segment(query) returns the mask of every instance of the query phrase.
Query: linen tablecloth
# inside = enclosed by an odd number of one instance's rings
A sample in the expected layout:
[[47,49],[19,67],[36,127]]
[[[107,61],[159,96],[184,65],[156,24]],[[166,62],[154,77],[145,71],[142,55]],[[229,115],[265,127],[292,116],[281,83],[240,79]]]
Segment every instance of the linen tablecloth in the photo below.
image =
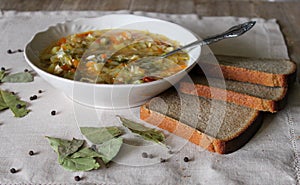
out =
[[[247,144],[238,151],[225,155],[221,155],[208,152],[171,134],[167,133],[167,142],[176,152],[170,155],[165,148],[138,140],[128,135],[126,146],[122,148],[120,154],[109,167],[87,172],[67,172],[57,162],[57,156],[50,146],[44,136],[49,136],[67,139],[76,138],[83,138],[77,126],[88,126],[121,125],[114,115],[119,114],[131,118],[139,119],[139,108],[111,111],[90,108],[74,103],[61,92],[51,86],[40,77],[35,75],[34,82],[17,84],[7,83],[0,84],[0,89],[14,91],[21,99],[27,101],[31,112],[23,118],[15,118],[9,110],[0,112],[0,184],[70,184],[74,183],[85,184],[282,184],[286,185],[299,183],[299,159],[300,113],[300,87],[297,82],[291,87],[288,96],[288,104],[285,109],[275,114],[267,114],[259,131]],[[114,12],[84,11],[40,12],[27,12],[1,11],[0,20],[1,35],[0,52],[1,67],[9,69],[12,73],[30,69],[25,60],[22,53],[8,54],[7,50],[22,49],[35,33],[57,23],[81,17],[94,17],[114,13],[129,13],[163,19],[177,23],[191,30],[203,38],[214,33],[220,33],[230,26],[250,20],[248,18],[228,17],[201,17],[191,14],[182,15],[122,11]],[[276,20],[253,19],[258,22],[253,30],[240,38],[220,42],[210,47],[215,54],[228,54],[272,58],[288,58],[287,48],[282,34]],[[145,159],[141,157],[141,151],[147,151],[155,156],[151,159]],[[73,181],[76,174],[84,178],[79,182]],[[193,160],[187,163],[182,160],[186,155]],[[29,96],[38,95],[37,100],[29,101]],[[27,155],[30,149],[38,153],[33,156]],[[159,163],[161,157],[170,159],[165,163]],[[17,173],[13,174],[9,171],[12,167],[18,169]],[[54,117],[49,114],[52,110],[58,111]],[[37,93],[40,89],[43,93]]]

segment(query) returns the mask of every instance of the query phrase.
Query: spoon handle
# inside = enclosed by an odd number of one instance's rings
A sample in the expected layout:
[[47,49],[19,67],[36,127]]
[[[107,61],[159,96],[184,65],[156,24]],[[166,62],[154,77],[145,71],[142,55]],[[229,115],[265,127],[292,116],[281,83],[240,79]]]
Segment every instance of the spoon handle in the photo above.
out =
[[195,46],[199,45],[200,46],[208,45],[212,43],[217,42],[224,39],[237,37],[243,34],[249,30],[254,26],[256,22],[254,21],[250,21],[248,22],[234,26],[230,28],[226,31],[220,34],[208,37],[208,38],[202,40],[198,40],[196,41],[181,47],[174,50],[163,55],[162,58],[167,57],[182,50]]

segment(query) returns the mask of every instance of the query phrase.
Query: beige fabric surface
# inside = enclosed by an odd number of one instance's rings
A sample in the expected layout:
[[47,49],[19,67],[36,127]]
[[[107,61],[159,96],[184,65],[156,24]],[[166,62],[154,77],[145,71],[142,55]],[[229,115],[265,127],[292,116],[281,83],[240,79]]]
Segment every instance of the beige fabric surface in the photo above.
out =
[[[288,106],[277,114],[267,114],[264,119],[263,126],[253,138],[241,149],[231,154],[225,155],[220,155],[208,152],[171,134],[167,133],[167,143],[179,152],[168,154],[167,149],[138,140],[127,133],[127,147],[123,147],[120,154],[108,168],[103,168],[89,172],[70,172],[66,171],[58,165],[56,156],[44,136],[51,136],[69,139],[73,137],[82,138],[78,126],[121,125],[115,117],[116,114],[125,115],[129,118],[137,119],[139,115],[138,108],[112,111],[91,109],[72,102],[62,93],[52,87],[40,77],[36,76],[34,82],[23,84],[0,84],[0,88],[16,92],[22,99],[30,103],[31,112],[25,118],[15,118],[9,110],[0,112],[0,184],[75,184],[74,176],[79,175],[85,178],[78,184],[221,184],[297,184],[299,180],[299,153],[300,115],[300,85],[295,83],[290,89]],[[30,68],[27,64],[22,53],[18,53],[11,55],[7,54],[7,49],[14,49],[24,48],[26,44],[35,33],[57,23],[81,17],[94,17],[114,13],[128,13],[159,18],[181,24],[202,37],[221,32],[231,25],[250,20],[248,18],[226,17],[204,17],[200,18],[193,14],[184,15],[121,11],[117,12],[77,11],[47,12],[24,12],[2,11],[0,17],[0,31],[1,35],[0,48],[1,67],[9,68],[13,72],[19,72]],[[253,31],[237,39],[223,41],[217,44],[212,45],[211,49],[217,54],[232,54],[244,56],[252,56],[272,58],[288,58],[287,49],[280,29],[275,20],[253,19],[258,22]],[[155,155],[153,159],[141,159],[141,151],[146,151]],[[182,161],[185,156],[192,157],[193,161],[186,163]],[[36,101],[29,101],[29,97],[35,94],[39,96]],[[15,174],[8,172],[11,167],[21,170]],[[31,156],[27,155],[29,150],[38,151],[37,155]],[[159,163],[160,157],[169,158],[167,163]],[[56,116],[50,116],[51,109],[59,112]],[[41,89],[43,93],[37,93]],[[144,145],[139,147],[134,145]]]

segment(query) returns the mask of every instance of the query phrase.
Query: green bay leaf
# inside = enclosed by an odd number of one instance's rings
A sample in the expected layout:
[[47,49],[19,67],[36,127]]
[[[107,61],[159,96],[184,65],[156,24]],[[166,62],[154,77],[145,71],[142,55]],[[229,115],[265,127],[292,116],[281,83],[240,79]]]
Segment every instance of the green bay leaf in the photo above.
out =
[[100,158],[103,156],[98,153],[87,147],[84,148],[83,148],[76,152],[71,155],[70,158],[82,158],[86,157],[95,158],[97,157]]
[[102,161],[106,164],[109,162],[118,154],[121,147],[123,143],[123,138],[119,137],[120,138],[114,138],[110,140],[105,142],[102,144],[97,146],[97,151],[101,154],[102,158],[101,156]]
[[140,131],[149,131],[147,130],[152,129],[144,126],[144,125],[137,123],[133,121],[120,116],[116,116],[118,117],[119,117],[119,118],[124,126],[131,130]]
[[0,70],[0,83],[6,74],[5,71],[6,70]]
[[65,158],[65,157],[70,155],[74,153],[79,150],[80,147],[84,144],[84,140],[80,140],[73,138],[73,140],[68,142],[67,144],[63,145],[59,145],[58,148],[58,153],[60,157],[61,158]]
[[[11,108],[9,109],[14,113],[15,117],[22,117],[28,114],[29,110],[27,109],[26,108],[26,102],[19,100],[17,96],[12,94],[11,92],[0,90],[0,97],[1,95],[0,102],[0,110],[7,108]],[[18,103],[21,107],[17,107]]]
[[48,140],[50,145],[53,149],[58,155],[58,162],[61,166],[67,170],[72,171],[89,171],[94,169],[98,169],[101,165],[93,158],[99,157],[100,159],[101,155],[94,151],[86,147],[82,148],[83,144],[84,144],[84,140],[80,140],[73,138],[72,140],[68,140],[57,138],[46,136]]
[[9,108],[9,106],[7,105],[2,97],[2,94],[0,94],[0,110],[3,110]]
[[100,144],[109,140],[115,137],[122,135],[122,130],[115,126],[111,126],[109,127],[80,127],[81,133],[90,141],[95,144]]
[[33,79],[33,75],[28,72],[20,72],[18,73],[13,74],[9,75],[5,75],[2,79],[1,82],[20,83],[29,82],[32,82],[34,78]]
[[53,149],[59,156],[59,159],[63,159],[63,158],[72,154],[78,151],[80,147],[84,144],[84,140],[79,140],[74,138],[71,140],[69,140],[57,138],[46,136],[46,137],[48,140],[50,145]]
[[158,143],[159,144],[161,144],[165,146],[164,141],[165,143],[165,137],[162,131],[147,127],[139,123],[137,123],[128,119],[118,116],[120,119],[123,125],[133,132],[139,135],[146,140]]
[[67,157],[62,161],[61,166],[67,170],[72,171],[89,171],[94,169],[98,169],[100,166],[100,165],[95,159],[91,157],[88,157],[76,158]]
[[68,140],[58,138],[46,136],[46,138],[47,138],[50,145],[54,151],[58,154],[58,147],[61,146],[66,146],[68,145],[70,141]]
[[162,143],[165,141],[165,137],[163,133],[161,131],[153,129],[150,130],[141,132],[140,131],[134,132],[136,133],[143,137],[146,140],[152,141],[157,143],[165,145]]

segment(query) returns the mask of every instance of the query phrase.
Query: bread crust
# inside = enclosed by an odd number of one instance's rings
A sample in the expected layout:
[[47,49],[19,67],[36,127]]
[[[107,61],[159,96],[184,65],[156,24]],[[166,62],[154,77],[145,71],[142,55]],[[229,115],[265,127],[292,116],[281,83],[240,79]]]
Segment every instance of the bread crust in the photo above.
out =
[[236,68],[236,67],[220,65],[222,71],[225,79],[226,78],[232,80],[243,81],[241,82],[246,82],[263,85],[267,86],[276,87],[280,86],[281,87],[285,87],[288,85],[287,80],[288,75],[276,74],[265,73],[265,72],[254,71],[242,68]]
[[194,84],[187,82],[180,82],[180,91],[184,93],[203,97],[211,99],[215,99],[229,102],[233,103],[258,110],[262,111],[266,111],[274,113],[278,111],[283,108],[284,104],[280,101],[282,100],[286,102],[285,96],[287,92],[287,88],[284,88],[284,92],[283,93],[278,99],[279,100],[272,100],[264,99],[246,94],[241,93],[233,91],[205,85],[199,84]]
[[[232,66],[229,66],[221,64],[218,65],[206,63],[201,63],[202,68],[203,67],[205,66],[205,75],[207,75],[213,77],[219,77],[227,79],[250,83],[263,85],[273,87],[286,87],[291,83],[295,81],[296,73],[296,64],[292,61],[290,61],[293,65],[289,74],[275,74],[259,71],[252,70],[244,68]],[[222,73],[220,74],[219,69],[221,69]],[[200,71],[203,73],[201,69],[197,71]]]
[[193,128],[187,125],[169,117],[147,108],[147,104],[140,107],[140,118],[145,121],[162,129],[166,130],[195,144],[202,147],[207,150],[211,152],[219,153],[220,154],[224,154],[232,152],[238,149],[246,143],[256,132],[259,128],[261,124],[261,114],[257,111],[255,115],[246,127],[241,130],[237,135],[229,140],[222,140],[212,137]]

